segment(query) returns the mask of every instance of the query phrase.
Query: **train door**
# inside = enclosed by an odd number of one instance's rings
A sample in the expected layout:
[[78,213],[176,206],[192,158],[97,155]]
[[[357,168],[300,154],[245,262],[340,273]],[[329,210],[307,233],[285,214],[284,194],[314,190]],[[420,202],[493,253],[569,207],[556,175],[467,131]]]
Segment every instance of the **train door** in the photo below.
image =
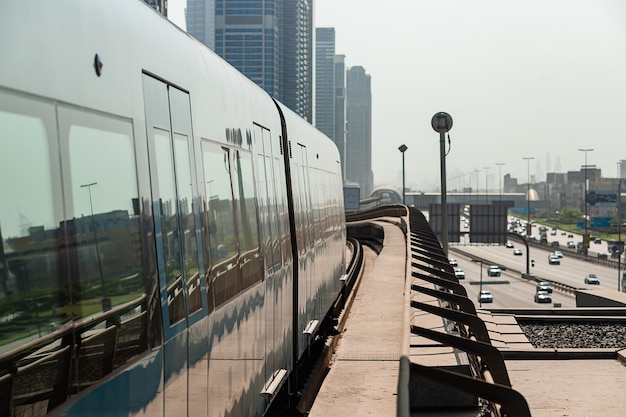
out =
[[[163,314],[165,342],[164,351],[165,415],[187,415],[189,391],[188,370],[198,358],[189,357],[189,352],[196,351],[193,340],[189,340],[187,329],[200,319],[200,312],[205,310],[204,283],[200,271],[203,271],[202,260],[199,256],[197,234],[199,219],[194,165],[189,94],[144,74],[143,81],[154,223],[158,270]],[[200,377],[199,381],[207,381]]]
[[260,217],[262,250],[264,254],[266,282],[266,300],[272,300],[265,303],[266,326],[265,330],[266,338],[266,381],[271,379],[275,371],[280,368],[282,362],[279,350],[281,343],[281,329],[282,319],[280,315],[280,306],[278,302],[279,296],[275,273],[281,268],[281,249],[279,241],[278,226],[279,217],[277,211],[275,173],[273,166],[274,161],[271,143],[271,131],[255,124],[254,129],[254,136],[257,154],[256,167],[257,191]]
[[309,342],[308,337],[301,332],[312,320],[317,319],[313,305],[315,301],[315,290],[314,286],[315,268],[314,258],[312,249],[314,246],[314,219],[311,195],[312,191],[307,149],[306,145],[298,144],[296,145],[297,152],[294,159],[298,165],[299,181],[299,189],[300,202],[302,209],[302,215],[301,220],[302,224],[303,244],[298,260],[299,274],[299,308],[301,315],[299,315],[299,325],[298,334],[300,335],[299,348],[299,355],[301,355]]

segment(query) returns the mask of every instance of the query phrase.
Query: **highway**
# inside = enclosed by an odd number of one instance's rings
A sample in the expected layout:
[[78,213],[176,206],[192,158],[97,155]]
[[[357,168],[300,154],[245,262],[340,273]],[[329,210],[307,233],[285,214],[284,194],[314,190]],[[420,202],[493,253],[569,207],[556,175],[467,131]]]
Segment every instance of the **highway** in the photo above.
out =
[[[494,299],[493,304],[483,304],[482,308],[524,308],[531,307],[551,309],[553,304],[539,304],[534,302],[534,298],[536,283],[533,279],[529,281],[521,277],[521,273],[526,271],[526,247],[517,241],[513,241],[515,247],[522,250],[522,256],[513,255],[514,249],[500,246],[451,245],[449,257],[457,259],[460,268],[464,269],[467,277],[460,282],[467,288],[469,298],[478,306],[477,295],[480,289],[481,264],[474,262],[459,252],[460,251],[488,260],[493,264],[500,265],[503,269],[501,277],[487,277],[487,270],[489,264],[482,264],[482,289],[489,290],[493,293]],[[530,273],[538,277],[580,288],[595,289],[617,290],[617,285],[618,270],[567,257],[567,252],[562,250],[564,254],[560,265],[549,265],[548,258],[550,251],[530,246],[530,258],[535,260],[535,266],[530,268]],[[573,293],[567,293],[554,289],[552,296],[553,303],[560,303],[563,308],[576,307]],[[589,273],[594,273],[600,278],[600,286],[584,284],[584,276]]]

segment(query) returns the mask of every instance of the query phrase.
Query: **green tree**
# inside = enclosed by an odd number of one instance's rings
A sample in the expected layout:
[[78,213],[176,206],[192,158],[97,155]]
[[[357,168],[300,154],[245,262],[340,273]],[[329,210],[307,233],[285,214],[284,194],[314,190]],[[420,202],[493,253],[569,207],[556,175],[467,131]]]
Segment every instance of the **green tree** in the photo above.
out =
[[579,221],[584,221],[584,216],[580,209],[576,208],[564,208],[559,211],[558,219],[562,223],[575,223]]

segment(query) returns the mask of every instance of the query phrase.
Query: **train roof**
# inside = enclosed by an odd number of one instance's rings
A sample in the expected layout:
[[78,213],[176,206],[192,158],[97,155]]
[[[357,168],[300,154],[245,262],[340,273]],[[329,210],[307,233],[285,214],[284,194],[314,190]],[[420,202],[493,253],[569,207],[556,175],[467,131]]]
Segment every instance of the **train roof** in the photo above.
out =
[[[280,134],[280,123],[276,106],[269,94],[200,42],[163,17],[141,1],[129,0],[42,2],[38,0],[15,0],[7,4],[0,16],[0,53],[3,58],[3,69],[0,73],[0,87],[29,94],[56,102],[92,109],[140,121],[144,119],[142,76],[148,73],[190,94],[194,134],[200,132],[203,137],[220,141],[226,140],[223,126],[251,126],[252,121],[263,123],[265,128]],[[281,104],[292,140],[305,141],[312,152],[339,163],[339,153],[327,137]],[[100,74],[96,72],[97,60],[101,63]],[[335,168],[329,165],[323,168],[335,172]]]

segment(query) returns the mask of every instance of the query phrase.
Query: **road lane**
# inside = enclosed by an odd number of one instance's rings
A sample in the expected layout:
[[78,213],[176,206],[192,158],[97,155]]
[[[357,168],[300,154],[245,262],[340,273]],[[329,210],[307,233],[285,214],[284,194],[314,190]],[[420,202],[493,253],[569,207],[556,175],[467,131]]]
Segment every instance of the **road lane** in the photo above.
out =
[[[482,264],[482,289],[491,291],[494,297],[493,303],[483,304],[482,308],[488,309],[493,308],[544,308],[549,309],[553,308],[553,304],[539,304],[534,302],[534,295],[536,291],[536,281],[521,279],[521,274],[508,269],[502,271],[501,277],[487,277],[488,264]],[[459,282],[467,289],[469,299],[479,308],[477,296],[481,288],[481,264],[471,261],[468,257],[453,251],[454,256],[458,261],[459,267],[464,269],[467,277]],[[574,295],[565,293],[553,291],[553,303],[561,303],[563,308],[575,307]],[[487,258],[490,252],[478,256]],[[503,265],[505,262],[497,262]],[[468,248],[462,247],[463,251]]]
[[[553,300],[552,304],[540,304],[534,302],[534,295],[536,291],[536,281],[523,279],[520,274],[526,270],[526,248],[522,246],[516,246],[523,250],[523,256],[513,256],[513,248],[496,245],[475,246],[471,245],[452,245],[450,257],[458,260],[459,267],[464,269],[466,278],[460,282],[467,288],[469,298],[478,306],[477,295],[480,289],[481,264],[472,261],[467,257],[458,252],[458,250],[491,261],[482,265],[482,289],[491,291],[495,301],[491,304],[483,304],[483,308],[488,309],[490,305],[494,308],[552,308],[554,303],[560,303],[563,308],[575,307],[575,300],[573,294],[565,293],[555,289],[552,296]],[[530,247],[531,259],[535,259],[535,267],[530,268],[532,274],[537,277],[573,286],[579,288],[617,290],[617,270],[597,265],[570,257],[565,254],[561,261],[561,265],[549,265],[548,258],[549,250],[534,247]],[[490,263],[500,265],[504,268],[501,277],[487,277],[487,269]],[[589,273],[595,273],[600,279],[600,286],[584,284],[584,276]]]

